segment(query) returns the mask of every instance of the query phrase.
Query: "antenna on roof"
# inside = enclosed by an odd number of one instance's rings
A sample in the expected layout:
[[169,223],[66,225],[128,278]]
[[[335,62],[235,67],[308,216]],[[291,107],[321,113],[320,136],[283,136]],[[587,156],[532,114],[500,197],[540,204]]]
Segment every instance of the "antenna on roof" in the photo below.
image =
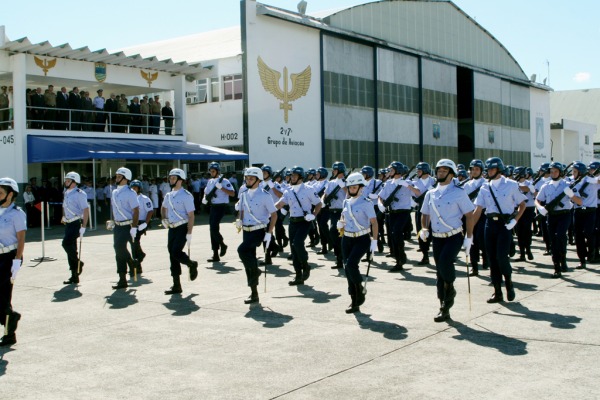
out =
[[299,14],[304,15],[306,14],[307,3],[305,0],[301,0],[298,4],[297,7]]
[[533,82],[535,82],[537,77],[537,75],[536,74],[532,74],[530,77],[530,81]]

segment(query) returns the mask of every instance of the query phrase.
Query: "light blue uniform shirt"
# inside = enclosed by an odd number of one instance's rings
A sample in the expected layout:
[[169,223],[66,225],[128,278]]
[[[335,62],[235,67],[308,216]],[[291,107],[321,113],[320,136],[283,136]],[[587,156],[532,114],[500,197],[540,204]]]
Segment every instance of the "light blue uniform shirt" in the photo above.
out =
[[[346,197],[346,193],[343,188],[339,188],[336,194],[332,199],[329,206],[330,209],[342,209],[344,201]],[[335,189],[335,188],[339,186],[336,179],[328,182],[324,194],[325,197],[329,196]]]
[[366,197],[371,194],[379,194],[381,191],[384,185],[382,184],[381,180],[376,179],[372,178],[374,179],[369,180],[363,191],[363,195]]
[[[320,180],[315,182],[313,186],[312,186],[316,193],[318,194],[326,185],[328,181],[325,178],[324,180]],[[324,191],[323,192],[324,194]]]
[[143,194],[138,194],[137,199],[139,206],[139,213],[138,220],[142,222],[141,223],[145,222],[147,216],[150,211],[153,211],[153,206],[152,202],[147,196]]
[[535,185],[536,192],[539,192],[541,188],[543,185],[551,180],[551,178],[547,177],[543,177],[545,178],[541,178]]
[[188,191],[184,189],[178,189],[180,190],[168,192],[163,202],[163,207],[167,209],[167,214],[169,223],[174,224],[182,220],[189,221],[188,213],[195,211],[193,195]]
[[[422,195],[432,188],[436,181],[433,177],[429,176],[428,178],[424,179],[415,179],[411,181],[413,186],[418,189],[421,193],[421,195]],[[414,192],[413,195],[414,197]]]
[[[289,213],[290,217],[302,217],[306,214],[311,213],[312,207],[318,205],[321,201],[314,189],[302,184],[294,196],[294,189],[290,187],[290,189],[286,190],[278,202],[290,207]],[[300,202],[299,204],[296,195]]]
[[[402,187],[395,193],[395,197],[399,200],[395,200],[391,203],[390,208],[392,210],[411,209],[412,205],[412,191],[406,187]],[[385,184],[383,188],[379,194],[379,196],[383,202],[388,198],[398,185],[390,178]]]
[[18,243],[17,236],[18,232],[27,230],[26,214],[13,203],[6,210],[0,217],[0,245],[3,247],[14,245]]
[[475,205],[486,209],[486,215],[493,214],[512,214],[517,206],[527,199],[520,191],[518,185],[515,181],[509,180],[504,177],[500,177],[500,185],[492,187],[493,191],[501,210],[499,210],[490,192],[490,182],[485,182],[482,186],[478,195],[475,201]]
[[[269,186],[266,181],[264,181],[260,183],[260,188],[261,188],[272,197],[273,203],[278,202],[279,198]],[[278,183],[274,182],[273,181],[274,186],[273,188],[283,194],[284,189]],[[241,188],[240,191],[241,193]]]
[[[445,233],[458,228],[462,227],[462,218],[464,214],[472,212],[475,208],[464,189],[452,183],[451,182],[443,192],[439,186],[427,192],[424,198],[422,206],[420,210],[422,214],[430,216],[431,226],[432,231],[436,233]],[[431,207],[436,208],[441,218],[451,229],[443,224],[437,214]]]
[[[472,179],[463,185],[465,192],[469,195],[481,187],[485,181],[485,179],[481,178],[477,179]],[[472,201],[474,202],[476,198],[475,197]]]
[[376,218],[374,207],[372,202],[364,197],[362,196],[353,202],[349,199],[344,200],[342,214],[345,224],[344,231],[353,233],[361,231],[361,230],[370,229],[370,219]]
[[76,188],[72,190],[64,192],[63,206],[64,214],[65,219],[69,220],[77,217],[79,218],[83,218],[83,214],[85,209],[89,208],[89,205],[87,201],[87,196],[85,192],[80,189]]
[[[585,208],[596,208],[598,201],[598,190],[600,186],[596,177],[586,177],[580,181],[573,189],[575,196],[581,197],[582,201],[582,205],[580,206],[574,203],[573,202],[574,209]],[[583,192],[580,190],[586,181],[589,182],[583,190]]]
[[521,191],[521,185],[531,186],[532,182],[531,180],[524,180],[523,182],[519,182],[519,188],[521,192],[526,198],[526,207],[534,207],[535,205],[534,201],[535,197],[534,193],[530,190],[529,192],[525,192]]
[[[550,180],[543,185],[540,190],[536,198],[540,202],[545,202],[546,204],[550,202],[554,199],[561,194],[568,185],[566,181],[560,178],[557,185],[552,184],[553,180]],[[573,204],[569,200],[569,199],[566,195],[561,199],[562,207],[559,203],[552,211],[568,210],[573,208]]]
[[[215,193],[216,197],[212,199],[207,199],[213,204],[229,204],[229,195],[224,192],[223,190],[217,189]],[[205,191],[205,197],[209,194],[215,186],[219,179],[220,178],[213,178],[208,181]],[[224,179],[221,183],[222,187],[227,190],[235,190],[229,180]]]
[[242,218],[242,224],[245,226],[251,226],[263,224],[268,224],[271,214],[277,211],[272,198],[270,194],[261,189],[257,189],[253,191],[247,190],[242,194],[240,196],[240,211]]
[[128,185],[123,185],[112,191],[112,197],[111,204],[114,220],[119,222],[133,219],[133,210],[139,207],[137,199],[137,195]]

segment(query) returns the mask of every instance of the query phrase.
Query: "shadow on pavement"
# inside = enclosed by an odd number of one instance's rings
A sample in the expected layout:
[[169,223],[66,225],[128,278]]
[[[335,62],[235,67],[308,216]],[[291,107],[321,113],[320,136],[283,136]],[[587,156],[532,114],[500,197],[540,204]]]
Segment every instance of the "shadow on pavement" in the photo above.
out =
[[124,290],[120,289],[115,291],[109,296],[105,296],[106,302],[111,306],[108,308],[115,309],[123,309],[135,304],[139,302],[138,301],[135,295],[136,290],[132,289]]
[[14,350],[15,349],[13,349],[9,347],[1,347],[0,350],[0,377],[1,377],[6,374],[7,368],[9,363],[8,361],[4,359],[4,355]]
[[414,275],[410,272],[411,270],[404,269],[398,273],[400,274],[405,278],[402,280],[413,282],[421,283],[427,286],[435,286],[436,284],[437,279],[432,277]]
[[217,274],[226,274],[237,271],[242,270],[237,268],[226,266],[225,264],[227,263],[219,262],[214,262],[216,263],[212,263],[212,267],[207,267],[207,269],[217,271]]
[[131,277],[129,286],[132,287],[140,287],[140,286],[153,283],[153,281],[149,279],[138,275],[137,280],[135,280],[132,278]]
[[361,329],[365,329],[370,330],[374,332],[383,334],[384,338],[392,340],[402,340],[407,338],[407,330],[406,328],[395,323],[391,323],[386,321],[381,321],[373,320],[370,314],[356,313],[354,315]]
[[537,311],[531,310],[519,303],[500,303],[509,310],[519,314],[517,315],[504,313],[497,311],[493,312],[500,315],[524,318],[536,321],[545,321],[550,323],[551,327],[561,329],[572,329],[576,328],[576,324],[580,323],[582,319],[580,317],[569,315],[563,315],[555,313],[549,313],[541,311]]
[[173,311],[172,316],[183,316],[188,315],[201,309],[194,301],[193,298],[199,295],[194,293],[184,297],[180,294],[175,294],[171,295],[169,301],[162,304],[169,310]]
[[253,319],[258,322],[262,323],[262,327],[267,328],[281,328],[287,323],[294,319],[292,316],[287,315],[276,312],[269,308],[265,308],[259,304],[253,304],[245,315],[244,317]]
[[495,349],[506,355],[513,356],[527,355],[526,342],[500,334],[488,331],[480,331],[469,327],[459,322],[453,321],[452,320],[447,323],[458,331],[459,335],[453,336],[454,339],[468,341],[476,345]]
[[58,290],[54,292],[54,297],[51,302],[63,302],[71,300],[82,297],[82,293],[78,289],[77,285],[69,284]]
[[333,299],[337,298],[341,296],[341,294],[330,294],[329,292],[325,292],[316,290],[311,286],[305,285],[298,285],[297,290],[305,296],[312,299],[313,303],[327,303]]
[[[293,272],[287,269],[283,269],[278,265],[271,265],[267,266],[267,271],[268,275],[272,275],[276,277],[287,277],[294,274]],[[264,266],[261,267],[261,268],[264,274]]]
[[572,287],[580,289],[596,290],[600,290],[600,284],[592,283],[587,283],[581,282],[568,278],[563,275],[561,279],[573,285]]

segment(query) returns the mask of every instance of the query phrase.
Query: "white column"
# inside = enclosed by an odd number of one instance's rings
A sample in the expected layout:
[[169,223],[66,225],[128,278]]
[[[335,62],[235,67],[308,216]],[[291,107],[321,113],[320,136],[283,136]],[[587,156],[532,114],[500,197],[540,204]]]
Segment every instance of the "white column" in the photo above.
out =
[[16,182],[24,183],[28,181],[26,119],[26,70],[27,58],[26,54],[16,54],[11,57],[13,80],[13,104],[14,126],[15,153],[14,154],[15,159],[14,166],[15,170],[13,175]]
[[185,132],[186,120],[186,104],[185,99],[186,81],[184,75],[180,75],[171,78],[173,83],[174,96],[173,94],[174,103],[172,106],[174,113],[175,120],[173,128],[174,132],[173,133],[179,135],[183,133],[184,139],[187,139],[187,132]]

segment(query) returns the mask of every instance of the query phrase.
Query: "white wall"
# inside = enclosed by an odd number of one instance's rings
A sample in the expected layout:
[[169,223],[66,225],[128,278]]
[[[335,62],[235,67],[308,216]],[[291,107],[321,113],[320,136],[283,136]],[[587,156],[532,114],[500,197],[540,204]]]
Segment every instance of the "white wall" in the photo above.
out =
[[593,139],[597,129],[596,125],[570,120],[562,120],[562,125],[563,129],[551,129],[552,147],[552,155],[554,160],[568,164],[573,161],[578,160],[587,164],[594,159],[593,148]]
[[535,171],[543,162],[550,162],[552,155],[551,156],[550,107],[549,92],[532,87],[530,89],[530,126],[531,166]]

